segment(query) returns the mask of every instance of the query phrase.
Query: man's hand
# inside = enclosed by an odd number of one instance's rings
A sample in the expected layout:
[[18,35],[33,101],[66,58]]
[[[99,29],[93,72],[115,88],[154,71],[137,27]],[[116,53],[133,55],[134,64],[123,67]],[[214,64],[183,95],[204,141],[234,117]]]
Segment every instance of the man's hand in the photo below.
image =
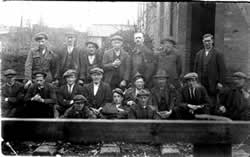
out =
[[135,102],[130,100],[130,101],[127,102],[127,105],[132,106],[134,103],[135,105]]
[[35,95],[35,96],[31,98],[31,101],[40,101],[38,100],[42,97],[38,94]]
[[217,83],[217,89],[221,90],[223,87],[224,86],[220,83]]
[[26,89],[33,83],[31,82],[33,81],[29,80],[25,83],[24,88]]
[[125,80],[123,80],[122,82],[121,80],[120,87],[125,87],[127,84]]
[[226,110],[225,106],[221,106],[220,105],[219,110],[221,113],[225,113],[226,111]]
[[69,103],[71,106],[74,102],[74,100],[71,100]]
[[84,81],[82,80],[78,80],[78,84],[83,86],[84,85]]
[[59,84],[59,80],[56,80],[52,82],[53,87],[54,86],[58,86]]
[[113,67],[118,68],[120,66],[121,62],[119,59],[117,59],[112,63]]
[[160,116],[161,118],[165,119],[169,117],[172,113],[172,110],[168,111],[165,111],[157,112]]

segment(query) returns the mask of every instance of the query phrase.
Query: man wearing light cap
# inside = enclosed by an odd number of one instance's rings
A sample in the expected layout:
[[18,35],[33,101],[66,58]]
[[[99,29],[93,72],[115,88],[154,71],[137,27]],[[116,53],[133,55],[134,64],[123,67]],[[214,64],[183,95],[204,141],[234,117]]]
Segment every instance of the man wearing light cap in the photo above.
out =
[[229,118],[233,120],[250,120],[250,95],[249,90],[246,89],[246,82],[248,78],[246,74],[242,72],[236,72],[232,74],[233,86],[230,88],[225,88],[220,97],[220,105],[219,109],[221,114],[222,115]]
[[34,49],[31,50],[28,54],[25,64],[25,79],[26,83],[25,84],[25,88],[29,88],[28,87],[32,82],[32,75],[34,72],[35,71],[42,71],[46,72],[48,76],[47,75],[46,81],[48,82],[52,82],[54,79],[54,77],[56,66],[55,54],[50,50],[48,49],[47,44],[48,36],[46,33],[42,32],[39,33],[34,36],[35,41],[38,43],[38,48]]
[[78,47],[77,49],[76,42],[76,34],[73,32],[68,32],[67,34],[66,32],[65,42],[65,46],[58,50],[58,58],[57,62],[58,66],[55,78],[60,81],[60,85],[65,84],[65,80],[62,77],[62,76],[68,69],[72,69],[76,70],[76,76],[78,79],[80,72],[80,51]]
[[33,84],[29,87],[24,99],[26,104],[26,116],[29,118],[53,118],[54,116],[53,110],[55,105],[57,101],[57,99],[54,87],[50,84],[45,81],[47,75],[45,72],[41,71],[36,71],[35,73],[34,71],[35,83]]
[[179,106],[176,107],[176,109],[177,117],[180,119],[184,119],[188,120],[191,119],[195,119],[195,115],[198,114],[209,114],[210,105],[211,103],[206,90],[202,85],[197,82],[198,76],[198,74],[194,72],[190,72],[192,73],[189,73],[184,76],[184,80],[187,82],[185,86],[181,88],[180,96],[180,100]]
[[76,70],[72,69],[68,69],[63,75],[64,80],[65,78],[66,84],[60,87],[57,93],[58,105],[56,105],[55,117],[58,117],[64,113],[65,111],[66,110],[73,105],[73,99],[75,95],[82,95],[83,93],[83,87],[76,83],[77,78],[77,74]]
[[1,106],[2,110],[2,117],[20,117],[23,113],[23,103],[24,93],[23,84],[20,83],[15,80],[16,78],[16,71],[12,69],[7,69],[9,70],[5,70],[3,74],[5,76],[6,80],[6,81],[2,86],[2,102]]
[[126,51],[122,48],[123,40],[123,38],[122,37],[118,35],[114,35],[111,39],[112,49],[109,50],[104,52],[103,61],[103,67],[105,72],[104,75],[104,81],[108,83],[112,89],[117,88],[123,88],[127,86],[129,80],[130,72],[130,57]]
[[90,74],[92,79],[92,82],[88,84],[84,85],[84,95],[87,98],[91,108],[95,113],[95,114],[99,115],[101,110],[102,110],[102,106],[106,103],[112,102],[112,94],[110,86],[106,83],[102,81],[104,70],[98,67],[97,67],[90,70]]

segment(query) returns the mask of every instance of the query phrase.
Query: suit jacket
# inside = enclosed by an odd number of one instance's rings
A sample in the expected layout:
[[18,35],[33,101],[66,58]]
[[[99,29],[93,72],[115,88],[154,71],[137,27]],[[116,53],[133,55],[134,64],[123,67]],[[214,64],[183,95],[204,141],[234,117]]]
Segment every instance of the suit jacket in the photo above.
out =
[[69,104],[72,99],[73,101],[73,97],[76,95],[84,95],[83,87],[79,86],[81,85],[75,84],[73,88],[73,89],[72,93],[69,93],[68,88],[68,86],[66,85],[61,86],[58,91],[57,93],[57,97],[59,105],[66,108],[72,106]]
[[[109,51],[104,52],[103,61],[103,67],[105,72],[104,75],[104,81],[108,83],[110,83],[113,76],[114,68],[112,65],[113,61],[115,60],[114,57],[114,49],[107,50]],[[127,52],[122,49],[121,50],[120,55],[121,65],[119,66],[120,76],[122,79],[128,81],[130,76],[130,67],[131,69],[130,62],[130,57]]]
[[90,77],[89,70],[93,68],[94,67],[98,67],[102,68],[102,59],[101,55],[99,55],[96,51],[95,58],[95,59],[92,65],[89,63],[88,54],[85,53],[79,56],[81,57],[80,62],[81,65],[80,68],[81,66],[80,71],[80,79],[86,81],[84,82],[88,82],[88,84],[91,79]]
[[96,117],[96,115],[86,106],[85,105],[81,111],[77,111],[74,107],[73,105],[72,107],[71,107],[65,111],[64,116],[63,114],[62,118],[75,118],[90,119],[95,119]]
[[91,83],[84,85],[84,96],[86,96],[91,107],[95,108],[97,109],[105,104],[105,103],[112,102],[112,94],[110,86],[107,83],[101,82],[98,90],[95,96],[94,95],[94,87],[93,83]]
[[38,94],[44,99],[44,103],[47,104],[55,104],[57,100],[57,99],[54,87],[48,83],[45,83],[44,86],[45,87],[41,90],[38,89],[38,85],[37,84],[33,84],[29,87],[24,99],[26,103],[27,102],[32,100],[30,99],[35,96],[37,94]]
[[[208,90],[207,88],[209,94],[215,95],[216,93],[216,86],[218,82],[222,83],[222,84],[224,83],[226,70],[224,60],[223,54],[222,54],[218,52],[213,48],[209,53],[208,58],[208,66],[206,67],[210,67],[208,69],[207,77],[208,75],[208,85],[209,83]],[[195,71],[198,75],[200,80],[204,75],[203,72],[203,68],[205,51],[206,50],[202,49],[196,55],[194,65],[194,73]]]
[[142,105],[138,104],[136,104],[132,106],[129,111],[128,115],[128,119],[160,119],[159,115],[157,114],[156,110],[154,110],[151,106],[147,106],[145,109],[140,106]]
[[[65,63],[66,65],[66,60],[68,55],[68,51],[66,46],[64,47],[62,48],[64,49],[59,50],[58,54],[57,63],[57,71],[55,77],[56,78],[58,79],[62,78],[64,72],[68,70],[69,69],[64,69]],[[71,52],[72,54],[73,68],[74,66],[73,70],[74,68],[77,72],[77,73],[79,77],[80,69],[80,50],[76,47],[74,47],[72,52]]]
[[6,84],[5,83],[2,87],[2,101],[6,98],[8,98],[8,102],[9,106],[7,107],[13,107],[17,105],[21,105],[19,104],[22,103],[24,96],[24,91],[23,84],[20,83],[16,81],[13,86],[9,86]]
[[125,110],[123,111],[119,111],[114,103],[106,103],[103,107],[102,111],[101,111],[103,118],[108,119],[118,118],[119,119],[125,119],[127,118],[130,107],[130,106],[125,105],[127,104],[123,104],[118,108]]

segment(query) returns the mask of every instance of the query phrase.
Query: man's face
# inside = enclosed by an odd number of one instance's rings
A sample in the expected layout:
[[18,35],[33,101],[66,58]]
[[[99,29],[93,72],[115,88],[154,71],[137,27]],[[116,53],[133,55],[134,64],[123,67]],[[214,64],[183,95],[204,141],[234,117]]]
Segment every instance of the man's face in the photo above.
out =
[[136,33],[134,36],[134,41],[136,45],[143,45],[144,42],[144,38],[142,33]]
[[96,51],[96,47],[92,44],[88,44],[87,46],[87,50],[88,54],[93,55],[94,55]]
[[197,83],[196,79],[195,78],[191,78],[187,80],[187,82],[188,86],[193,87],[195,87]]
[[120,94],[116,93],[114,93],[113,96],[113,100],[114,104],[121,104],[123,100],[123,98]]
[[161,78],[157,78],[157,82],[160,87],[164,87],[167,83],[167,78],[163,77],[159,77]]
[[242,88],[245,84],[246,80],[243,78],[238,77],[234,77],[233,80],[234,83],[236,87]]
[[209,37],[207,37],[203,39],[203,44],[206,50],[207,49],[211,49],[213,46],[213,40],[211,36]]
[[138,97],[139,103],[140,104],[143,106],[147,106],[147,101],[148,103],[149,97],[147,96],[140,96]]
[[173,50],[174,46],[172,42],[168,41],[164,41],[161,45],[161,47],[162,47],[164,52],[167,51],[165,52],[169,52]]
[[144,84],[145,84],[143,79],[141,78],[138,79],[134,82],[136,83],[134,83],[136,88],[139,89],[139,90],[144,88]]
[[85,105],[84,102],[75,102],[74,105],[74,109],[78,111],[81,111]]
[[45,82],[45,78],[42,76],[37,76],[35,79],[35,80],[38,85],[39,86],[43,86]]
[[46,39],[42,38],[43,39],[39,39],[38,42],[37,40],[39,49],[44,49],[46,47],[46,43],[47,43]]
[[66,41],[67,39],[67,45],[70,46],[74,46],[74,44],[76,39],[77,38],[71,36],[67,37]]
[[94,83],[97,83],[101,82],[103,75],[100,73],[94,73],[90,75],[92,76],[91,77]]
[[10,75],[8,76],[6,76],[6,82],[10,84],[14,83],[14,82],[16,78],[16,76]]
[[123,42],[119,40],[113,40],[112,43],[112,47],[115,47],[113,48],[118,49],[122,47]]
[[75,75],[71,75],[71,76],[66,77],[66,80],[67,84],[71,85],[75,83],[76,81],[76,76]]

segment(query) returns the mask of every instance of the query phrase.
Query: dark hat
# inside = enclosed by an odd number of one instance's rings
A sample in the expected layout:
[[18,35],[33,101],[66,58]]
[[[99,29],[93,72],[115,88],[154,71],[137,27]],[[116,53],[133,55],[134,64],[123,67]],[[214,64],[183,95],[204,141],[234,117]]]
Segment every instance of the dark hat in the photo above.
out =
[[70,76],[74,76],[73,75],[75,76],[77,72],[75,71],[77,70],[71,69],[67,70],[63,75],[63,78]]
[[71,37],[76,37],[76,33],[72,32],[68,32],[64,35],[68,38]]
[[144,96],[149,96],[150,95],[150,91],[145,89],[143,89],[139,91],[137,95],[137,97]]
[[144,76],[138,72],[134,75],[133,80],[134,81],[135,81],[140,78],[142,78],[144,81]]
[[175,44],[176,46],[176,42],[174,38],[175,37],[169,36],[165,38],[160,41],[161,45],[162,44],[166,41],[172,42],[174,46]]
[[156,76],[155,74],[154,78],[167,78],[170,76],[168,75],[167,74],[165,70],[159,70],[158,72],[157,70]]
[[247,75],[245,73],[241,72],[235,72],[234,74],[233,72],[233,77],[243,78],[244,79],[248,79]]
[[98,44],[94,42],[90,41],[88,41],[84,44],[87,46],[89,44],[91,44],[95,46],[97,50],[99,48]]
[[213,39],[213,35],[209,33],[203,35],[203,39],[208,37],[212,37]]
[[45,77],[47,76],[47,73],[43,71],[35,71],[33,74],[35,77],[43,75],[41,76]]
[[87,102],[87,99],[82,95],[77,95],[73,97],[74,102],[83,102],[83,103]]
[[34,38],[36,42],[37,41],[43,39],[49,40],[48,39],[48,35],[44,32],[40,32],[36,34]]
[[103,74],[104,73],[103,69],[102,69],[98,67],[94,67],[96,68],[92,68],[90,71],[90,74],[96,73]]
[[192,73],[187,73],[184,77],[184,79],[187,79],[185,80],[189,79],[196,78],[194,79],[198,78],[198,74],[194,72],[190,72]]
[[13,69],[8,69],[4,71],[4,76],[12,76],[16,75],[16,71]]
[[111,41],[116,40],[118,40],[123,41],[123,37],[119,35],[115,35],[111,37]]
[[116,93],[122,96],[123,98],[124,95],[122,89],[118,88],[116,88],[112,90],[113,95],[115,93]]

